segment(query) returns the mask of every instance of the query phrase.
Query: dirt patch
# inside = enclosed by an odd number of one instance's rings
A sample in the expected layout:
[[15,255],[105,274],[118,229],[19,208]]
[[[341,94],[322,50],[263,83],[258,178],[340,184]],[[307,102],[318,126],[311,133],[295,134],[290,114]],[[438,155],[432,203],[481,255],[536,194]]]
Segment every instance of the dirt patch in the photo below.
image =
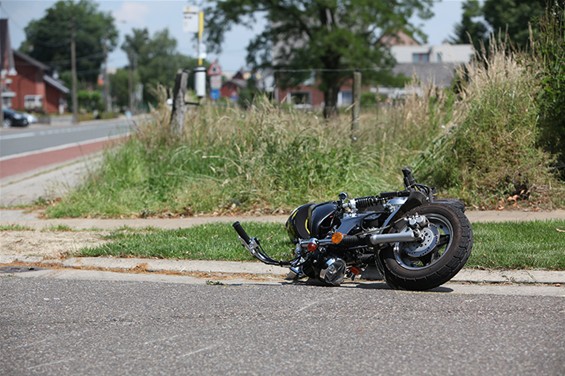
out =
[[48,258],[64,258],[75,254],[81,249],[87,247],[94,247],[108,242],[102,238],[104,234],[99,233],[82,231],[64,232],[38,231],[5,231],[0,233],[0,254],[5,255],[15,255],[38,256]]

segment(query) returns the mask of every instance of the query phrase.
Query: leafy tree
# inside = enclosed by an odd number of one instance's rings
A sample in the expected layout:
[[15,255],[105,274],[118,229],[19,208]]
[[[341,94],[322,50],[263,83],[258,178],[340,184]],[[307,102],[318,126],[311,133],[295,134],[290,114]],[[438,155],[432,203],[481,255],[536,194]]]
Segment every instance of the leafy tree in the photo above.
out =
[[528,46],[529,38],[529,25],[537,29],[539,19],[544,13],[548,0],[485,0],[484,7],[484,15],[485,19],[490,25],[494,33],[500,32],[509,34],[511,42],[519,48],[524,48]]
[[450,40],[454,43],[469,43],[468,34],[470,35],[476,48],[481,42],[488,46],[488,39],[492,33],[507,33],[513,45],[519,48],[523,49],[527,47],[529,42],[529,26],[531,25],[534,31],[537,32],[539,18],[544,14],[545,6],[555,0],[485,0],[482,8],[477,0],[467,0],[463,5],[462,21],[455,28],[455,37]]
[[482,7],[478,0],[467,0],[462,6],[462,21],[455,26],[454,35],[448,40],[453,44],[462,44],[473,43],[475,50],[479,50],[481,42],[483,42],[488,38],[489,32],[489,27],[483,19],[482,20],[483,12]]
[[68,0],[61,0],[48,9],[43,18],[31,21],[25,28],[26,39],[22,44],[20,48],[23,52],[63,73],[71,70],[71,56],[70,47],[71,39],[74,35],[76,46],[76,55],[77,75],[79,80],[95,85],[102,64],[107,53],[111,52],[116,47],[118,36],[118,32],[115,26],[113,17],[108,13],[98,11],[98,4],[90,0],[80,0],[76,2]]
[[423,19],[431,17],[431,0],[398,0],[393,2],[378,0],[319,0],[307,1],[293,0],[283,1],[261,0],[224,0],[205,8],[208,44],[215,52],[220,51],[225,33],[235,24],[252,26],[260,14],[267,18],[267,28],[250,42],[247,48],[247,62],[255,68],[270,67],[280,71],[277,75],[278,84],[286,86],[296,85],[310,78],[312,70],[318,72],[317,79],[324,94],[325,104],[324,113],[326,117],[335,114],[338,92],[341,85],[352,76],[352,70],[361,69],[365,79],[385,81],[390,78],[393,60],[387,48],[381,41],[381,37],[402,31],[410,35],[425,38],[422,32],[408,21],[416,13]]
[[111,95],[115,104],[121,109],[125,108],[129,106],[129,70],[124,68],[118,69],[115,73],[109,76],[110,81],[110,85]]
[[[176,74],[179,69],[188,69],[192,70],[196,65],[196,60],[183,55],[177,52],[177,41],[171,37],[167,29],[158,31],[151,36],[146,28],[142,29],[133,29],[132,34],[125,36],[125,41],[121,47],[127,54],[130,68],[139,76],[139,81],[143,84],[144,90],[143,94],[146,101],[150,102],[154,102],[156,98],[153,91],[159,84],[168,87],[173,87]],[[192,75],[190,75],[189,83],[189,87],[193,86]]]
[[79,107],[89,112],[96,111],[103,111],[104,106],[103,103],[103,99],[101,93],[98,91],[86,90],[82,90],[78,92],[78,99]]

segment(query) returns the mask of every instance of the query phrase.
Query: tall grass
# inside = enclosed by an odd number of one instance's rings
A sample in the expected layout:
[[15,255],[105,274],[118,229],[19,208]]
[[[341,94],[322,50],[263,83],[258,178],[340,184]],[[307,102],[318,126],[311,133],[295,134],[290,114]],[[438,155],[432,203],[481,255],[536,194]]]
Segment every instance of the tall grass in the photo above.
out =
[[555,178],[551,169],[552,157],[537,146],[539,107],[536,100],[540,86],[535,70],[520,62],[525,58],[511,52],[501,44],[491,43],[492,50],[488,58],[467,65],[466,72],[468,79],[455,106],[453,126],[438,138],[418,162],[418,171],[431,183],[439,187],[449,195],[455,195],[477,208],[504,208],[510,206],[535,206],[550,207],[563,205],[563,187]]
[[203,106],[189,113],[182,136],[173,134],[168,124],[169,113],[166,106],[155,110],[149,120],[121,146],[107,151],[101,169],[89,177],[81,187],[46,212],[51,216],[99,216],[192,215],[200,213],[260,212],[265,213],[287,212],[303,202],[333,200],[339,192],[346,191],[355,196],[375,194],[381,191],[402,188],[400,168],[408,164],[426,148],[427,142],[437,134],[447,100],[446,96],[435,97],[435,91],[431,90],[422,98],[408,98],[401,110],[390,107],[362,115],[360,138],[355,143],[350,140],[350,119],[347,115],[328,121],[315,113],[280,108],[261,98],[246,110],[230,107]]
[[343,190],[356,197],[402,188],[400,167],[414,164],[418,180],[436,186],[441,195],[456,197],[477,208],[502,208],[510,206],[522,206],[548,208],[565,205],[565,190],[551,172],[552,158],[537,146],[539,105],[536,101],[540,86],[534,69],[520,62],[519,57],[492,43],[494,49],[488,59],[475,62],[466,67],[468,80],[458,95],[433,87],[420,87],[421,95],[408,96],[400,105],[379,107],[361,115],[359,139],[354,143],[350,138],[350,119],[347,114],[328,121],[316,113],[277,107],[262,97],[247,109],[204,105],[188,114],[181,134],[173,133],[169,125],[170,112],[166,106],[154,110],[151,117],[121,147],[107,150],[101,169],[90,176],[81,187],[47,210],[49,216],[92,216],[103,217],[251,213],[280,213],[306,202],[332,200]]

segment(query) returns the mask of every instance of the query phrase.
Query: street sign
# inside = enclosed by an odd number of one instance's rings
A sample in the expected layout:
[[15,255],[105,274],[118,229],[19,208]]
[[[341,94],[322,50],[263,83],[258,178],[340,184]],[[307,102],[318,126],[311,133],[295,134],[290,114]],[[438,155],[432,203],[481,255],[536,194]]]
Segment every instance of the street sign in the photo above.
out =
[[210,65],[207,72],[208,76],[220,76],[222,75],[222,71],[220,66],[216,60]]
[[183,31],[187,33],[199,33],[199,8],[186,6],[183,11]]
[[222,85],[222,76],[216,75],[209,75],[210,79],[210,85],[211,89],[220,89]]
[[211,89],[210,92],[210,98],[215,101],[219,99],[220,97],[220,90],[218,89]]

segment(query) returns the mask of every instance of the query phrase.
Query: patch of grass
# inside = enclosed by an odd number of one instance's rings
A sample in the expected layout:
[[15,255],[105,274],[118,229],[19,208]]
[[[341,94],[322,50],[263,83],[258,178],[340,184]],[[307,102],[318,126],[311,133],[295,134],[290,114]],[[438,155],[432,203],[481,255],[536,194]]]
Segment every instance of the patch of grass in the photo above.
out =
[[6,225],[0,225],[0,232],[3,231],[34,231],[34,229],[28,226],[24,226],[19,224],[8,224]]
[[77,231],[77,230],[67,225],[63,224],[59,224],[51,226],[42,229],[41,231],[44,232],[72,232]]
[[[466,266],[472,268],[505,269],[532,269],[565,270],[565,231],[565,221],[537,221],[533,222],[479,223],[473,225],[475,239],[473,252]],[[116,230],[106,237],[111,242],[94,248],[81,250],[81,256],[147,257],[210,260],[250,261],[254,260],[241,245],[230,224],[208,224],[187,229],[169,230],[145,229],[144,231],[127,229]],[[267,253],[275,259],[292,259],[293,246],[289,241],[283,225],[274,223],[245,223],[244,226],[250,235],[258,237]]]
[[[255,260],[241,245],[231,225],[227,224],[207,224],[186,229],[168,230],[146,229],[145,231],[126,229],[122,229],[114,231],[105,237],[109,243],[93,248],[88,248],[81,251],[82,256],[148,257],[186,259],[244,261]],[[288,236],[282,224],[256,223],[246,223],[245,227],[250,234],[257,234],[267,251],[276,258],[287,259],[292,257],[292,248],[289,244]]]
[[497,269],[534,269],[565,270],[565,220],[544,221],[495,223],[478,223],[473,225],[475,242],[472,254],[467,263],[466,267]]

